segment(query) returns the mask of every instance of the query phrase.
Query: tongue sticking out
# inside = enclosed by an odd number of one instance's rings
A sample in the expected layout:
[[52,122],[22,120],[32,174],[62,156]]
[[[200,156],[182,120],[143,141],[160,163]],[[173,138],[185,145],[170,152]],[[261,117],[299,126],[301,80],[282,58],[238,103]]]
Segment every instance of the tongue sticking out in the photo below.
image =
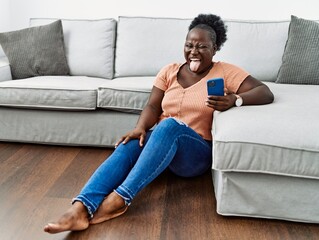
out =
[[200,63],[200,61],[191,61],[190,64],[190,70],[194,72],[195,72],[199,69]]

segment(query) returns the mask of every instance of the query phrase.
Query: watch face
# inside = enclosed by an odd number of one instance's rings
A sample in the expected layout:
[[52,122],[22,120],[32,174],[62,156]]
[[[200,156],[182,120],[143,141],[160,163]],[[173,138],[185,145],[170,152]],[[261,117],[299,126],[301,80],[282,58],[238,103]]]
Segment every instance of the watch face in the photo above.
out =
[[238,107],[242,106],[243,102],[243,100],[240,96],[239,99],[238,97],[235,103],[237,107]]

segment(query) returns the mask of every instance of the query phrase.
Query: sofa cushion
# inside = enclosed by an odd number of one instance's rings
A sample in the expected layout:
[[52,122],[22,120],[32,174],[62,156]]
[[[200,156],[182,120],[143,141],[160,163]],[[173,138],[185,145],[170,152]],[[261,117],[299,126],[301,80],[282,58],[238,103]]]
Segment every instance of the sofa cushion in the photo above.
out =
[[98,107],[103,108],[115,110],[125,112],[140,113],[146,104],[150,94],[155,78],[156,77],[126,77],[124,78],[117,78],[111,81],[106,81],[99,87],[98,92]]
[[172,62],[180,62],[184,61],[183,48],[190,21],[190,19],[158,18],[144,17],[128,17],[120,16],[118,22],[116,55],[115,64],[115,77],[134,76],[155,76],[162,67]]
[[9,60],[13,79],[21,79],[35,76],[52,75],[69,75],[69,69],[66,58],[64,48],[64,40],[61,21],[59,20],[47,25],[29,28],[5,33],[0,33],[0,43],[5,53]]
[[80,77],[74,76],[44,76],[42,77],[37,77],[19,80],[0,82],[0,106],[12,107],[29,108],[53,109],[66,110],[94,110],[96,107],[98,86],[102,84],[105,80],[101,78]]
[[240,108],[234,108],[224,112],[215,112],[213,126],[214,145],[213,152],[213,168],[217,170],[239,172],[256,172],[319,179],[319,143],[318,139],[319,127],[318,121],[319,111],[318,105],[319,99],[319,86],[313,85],[300,85],[268,83],[268,85],[276,97],[274,103],[268,105],[252,106],[244,106]]
[[[66,55],[70,69],[71,75],[78,76],[84,76],[99,77],[109,79],[113,79],[114,63],[114,53],[116,33],[116,20],[109,18],[111,19],[91,20],[72,20],[62,19],[63,30],[64,34]],[[56,20],[55,19],[37,18],[32,18],[29,25],[34,26],[46,24]]]
[[6,57],[6,56],[2,48],[1,43],[0,45],[0,58]]
[[[184,62],[183,47],[191,19],[156,18],[144,17],[125,17],[121,16],[118,22],[118,34],[115,64],[115,74],[117,77],[130,76],[155,76],[162,67],[169,63],[176,62]],[[229,38],[213,59],[217,61],[223,61],[238,65],[246,70],[259,80],[266,81],[275,81],[281,64],[281,60],[288,34],[289,20],[285,21],[242,21],[223,19],[228,28],[227,34]]]
[[228,29],[227,34],[228,38],[224,45],[214,58],[216,60],[228,62],[240,66],[256,78],[262,81],[270,81],[275,82],[277,77],[278,71],[280,67],[283,53],[288,34],[289,21],[250,21],[228,20],[226,18],[225,23]]
[[0,57],[0,82],[3,81],[12,80],[11,70],[10,67],[8,59],[5,57]]
[[289,34],[285,49],[284,54],[282,58],[282,64],[279,71],[278,76],[277,83],[304,84],[319,84],[319,23],[314,21],[306,20],[295,16],[291,16],[291,21],[289,29]]

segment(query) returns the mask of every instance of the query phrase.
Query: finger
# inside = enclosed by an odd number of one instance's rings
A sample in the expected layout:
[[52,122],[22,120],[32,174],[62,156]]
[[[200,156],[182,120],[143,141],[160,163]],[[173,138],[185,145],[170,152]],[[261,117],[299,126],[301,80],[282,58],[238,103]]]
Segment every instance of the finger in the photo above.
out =
[[216,108],[216,106],[208,101],[205,103],[206,105],[207,106],[214,109]]
[[227,110],[232,107],[232,104],[228,101],[224,101],[222,102],[218,102],[218,104],[215,104],[214,107],[216,110],[223,111]]
[[122,143],[125,144],[130,140],[130,137],[128,135],[123,141]]
[[217,105],[218,103],[218,101],[210,99],[205,101],[207,102],[206,103],[210,105]]
[[208,96],[208,98],[209,100],[222,101],[224,97],[225,96],[217,96],[212,95]]
[[139,144],[141,148],[144,144],[145,137],[144,134],[140,136]]
[[119,139],[121,140],[118,140],[115,144],[115,148],[122,142],[124,142],[122,141],[126,138],[124,136]]

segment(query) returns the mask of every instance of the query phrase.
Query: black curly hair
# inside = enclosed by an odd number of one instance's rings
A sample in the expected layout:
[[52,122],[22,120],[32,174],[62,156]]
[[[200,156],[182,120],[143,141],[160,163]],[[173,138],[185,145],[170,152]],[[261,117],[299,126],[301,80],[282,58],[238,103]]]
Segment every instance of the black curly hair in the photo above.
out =
[[219,16],[212,14],[199,14],[198,16],[193,19],[188,29],[189,31],[193,29],[194,28],[198,28],[206,30],[210,32],[212,36],[212,41],[216,43],[217,49],[218,50],[220,50],[222,45],[224,44],[227,39],[227,27]]

